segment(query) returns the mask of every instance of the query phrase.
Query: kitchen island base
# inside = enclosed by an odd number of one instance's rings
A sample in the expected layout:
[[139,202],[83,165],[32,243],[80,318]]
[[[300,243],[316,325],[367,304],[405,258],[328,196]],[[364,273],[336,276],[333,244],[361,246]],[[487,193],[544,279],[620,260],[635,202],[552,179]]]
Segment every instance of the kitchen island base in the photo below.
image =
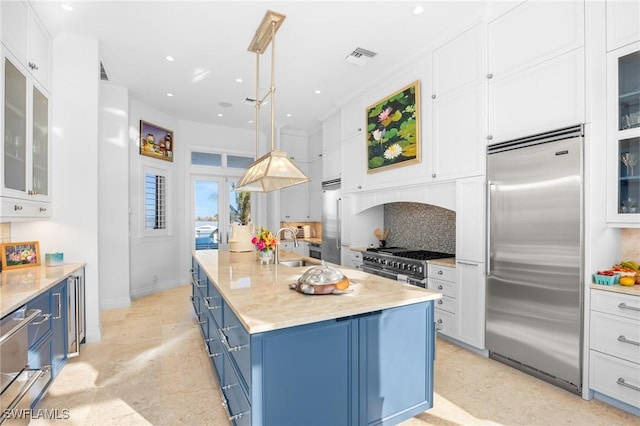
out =
[[[260,426],[313,425],[395,425],[433,407],[433,370],[435,335],[432,300],[267,331],[252,333],[245,329],[216,284],[194,259],[193,266],[193,304],[223,397],[222,404],[227,410],[231,424]],[[337,297],[333,296],[307,296],[299,295],[295,297]]]

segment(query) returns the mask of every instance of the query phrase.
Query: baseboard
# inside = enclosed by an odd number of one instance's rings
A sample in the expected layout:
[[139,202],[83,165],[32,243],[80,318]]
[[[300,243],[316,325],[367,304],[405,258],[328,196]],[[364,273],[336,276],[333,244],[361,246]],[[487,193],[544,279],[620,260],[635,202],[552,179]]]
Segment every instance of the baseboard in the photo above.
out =
[[100,301],[100,309],[103,310],[122,308],[130,307],[131,303],[131,298],[121,298],[119,299],[108,299]]
[[178,287],[182,285],[180,282],[164,282],[160,283],[156,283],[134,289],[132,289],[131,295],[131,299],[137,299],[143,297],[148,296],[157,292],[167,290]]

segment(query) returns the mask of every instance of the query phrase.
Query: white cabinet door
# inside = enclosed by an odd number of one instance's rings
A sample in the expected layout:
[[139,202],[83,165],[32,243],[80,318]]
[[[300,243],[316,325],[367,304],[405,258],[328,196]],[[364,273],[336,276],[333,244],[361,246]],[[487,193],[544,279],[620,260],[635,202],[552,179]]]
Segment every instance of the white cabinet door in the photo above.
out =
[[485,262],[486,241],[485,237],[486,217],[485,213],[486,197],[486,189],[485,178],[481,176],[472,178],[460,179],[456,180],[456,258],[467,261],[480,262]]
[[364,180],[366,173],[366,166],[365,161],[366,157],[365,146],[365,142],[362,135],[357,135],[343,143],[341,149],[342,163],[344,166],[341,176],[341,192],[347,192],[361,190],[364,185]]
[[[292,221],[304,221],[309,220],[309,182],[284,188],[280,192],[280,215],[281,221],[289,222]],[[308,163],[298,163],[297,166],[306,174],[308,174]]]
[[434,135],[432,179],[439,180],[447,180],[456,178],[480,175],[484,173],[486,143],[485,132],[485,87],[484,83],[478,83],[463,90],[454,92],[444,96],[437,96],[434,102]]
[[455,337],[461,341],[480,349],[485,349],[485,286],[484,263],[471,262],[456,260],[457,284],[458,288],[456,300],[457,304],[456,315],[457,313],[457,332]]
[[323,121],[322,128],[323,128],[322,139],[323,152],[332,147],[340,144],[341,140],[341,115],[337,113]]
[[322,155],[323,143],[322,137],[323,133],[321,129],[309,135],[309,142],[308,150],[309,154],[308,158],[310,162],[312,162],[321,159]]
[[309,176],[311,180],[309,183],[309,220],[314,221],[321,221],[322,215],[322,159],[318,159],[309,163]]
[[581,48],[503,78],[494,77],[489,83],[489,135],[490,143],[498,142],[581,123],[585,121],[585,74],[584,49]]
[[[489,58],[488,69],[495,77],[500,78],[506,75],[529,67],[584,45],[584,2],[572,1],[541,1],[531,0],[522,4],[496,19],[488,24],[488,48]],[[560,79],[563,84],[571,80]]]
[[634,42],[640,41],[640,2],[632,0],[628,1],[612,0],[607,0],[606,8],[607,24],[607,50],[610,51]]
[[28,16],[28,5],[22,1],[1,1],[0,6],[2,9],[2,42],[9,50],[23,65],[27,66],[27,31],[29,19]]
[[322,164],[322,171],[323,169],[322,178],[323,181],[337,179],[341,177],[341,144],[336,144],[338,145],[334,145],[328,149],[323,151]]
[[347,252],[346,248],[352,243],[352,228],[351,224],[354,216],[353,210],[352,197],[350,194],[342,194],[339,200],[339,207],[338,216],[340,219],[340,229],[339,242],[342,247],[343,252]]
[[45,28],[34,13],[30,13],[30,17],[28,35],[28,66],[31,73],[35,78],[45,89],[49,90],[50,60],[50,54],[51,50],[50,43],[50,38]]
[[448,94],[483,81],[486,73],[485,66],[485,39],[484,24],[474,26],[469,30],[433,51],[433,96],[440,98]]
[[355,135],[364,133],[362,133],[366,126],[366,122],[365,109],[362,103],[362,98],[359,97],[342,106],[341,111],[341,131],[342,141],[350,138]]
[[280,137],[280,148],[287,153],[288,157],[296,163],[308,161],[308,138],[305,136],[281,132]]

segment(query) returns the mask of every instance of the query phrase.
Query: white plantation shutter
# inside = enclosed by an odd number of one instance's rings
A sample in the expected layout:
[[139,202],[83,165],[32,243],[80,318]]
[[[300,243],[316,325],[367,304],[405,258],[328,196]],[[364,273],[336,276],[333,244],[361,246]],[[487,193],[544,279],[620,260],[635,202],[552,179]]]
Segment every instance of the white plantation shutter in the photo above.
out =
[[166,176],[156,174],[147,172],[145,175],[145,230],[162,229],[166,229]]

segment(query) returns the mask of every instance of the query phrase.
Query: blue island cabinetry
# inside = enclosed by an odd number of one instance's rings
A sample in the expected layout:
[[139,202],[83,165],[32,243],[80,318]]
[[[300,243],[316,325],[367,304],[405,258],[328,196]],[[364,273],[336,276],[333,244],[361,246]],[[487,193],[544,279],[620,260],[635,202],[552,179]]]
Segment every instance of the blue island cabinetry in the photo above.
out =
[[270,426],[327,425],[395,425],[433,406],[433,376],[434,338],[433,300],[361,314],[251,334],[245,328],[213,282],[194,258],[192,266],[192,301],[204,338],[204,345],[219,381],[223,397],[221,402],[228,412],[230,423],[237,425]]

